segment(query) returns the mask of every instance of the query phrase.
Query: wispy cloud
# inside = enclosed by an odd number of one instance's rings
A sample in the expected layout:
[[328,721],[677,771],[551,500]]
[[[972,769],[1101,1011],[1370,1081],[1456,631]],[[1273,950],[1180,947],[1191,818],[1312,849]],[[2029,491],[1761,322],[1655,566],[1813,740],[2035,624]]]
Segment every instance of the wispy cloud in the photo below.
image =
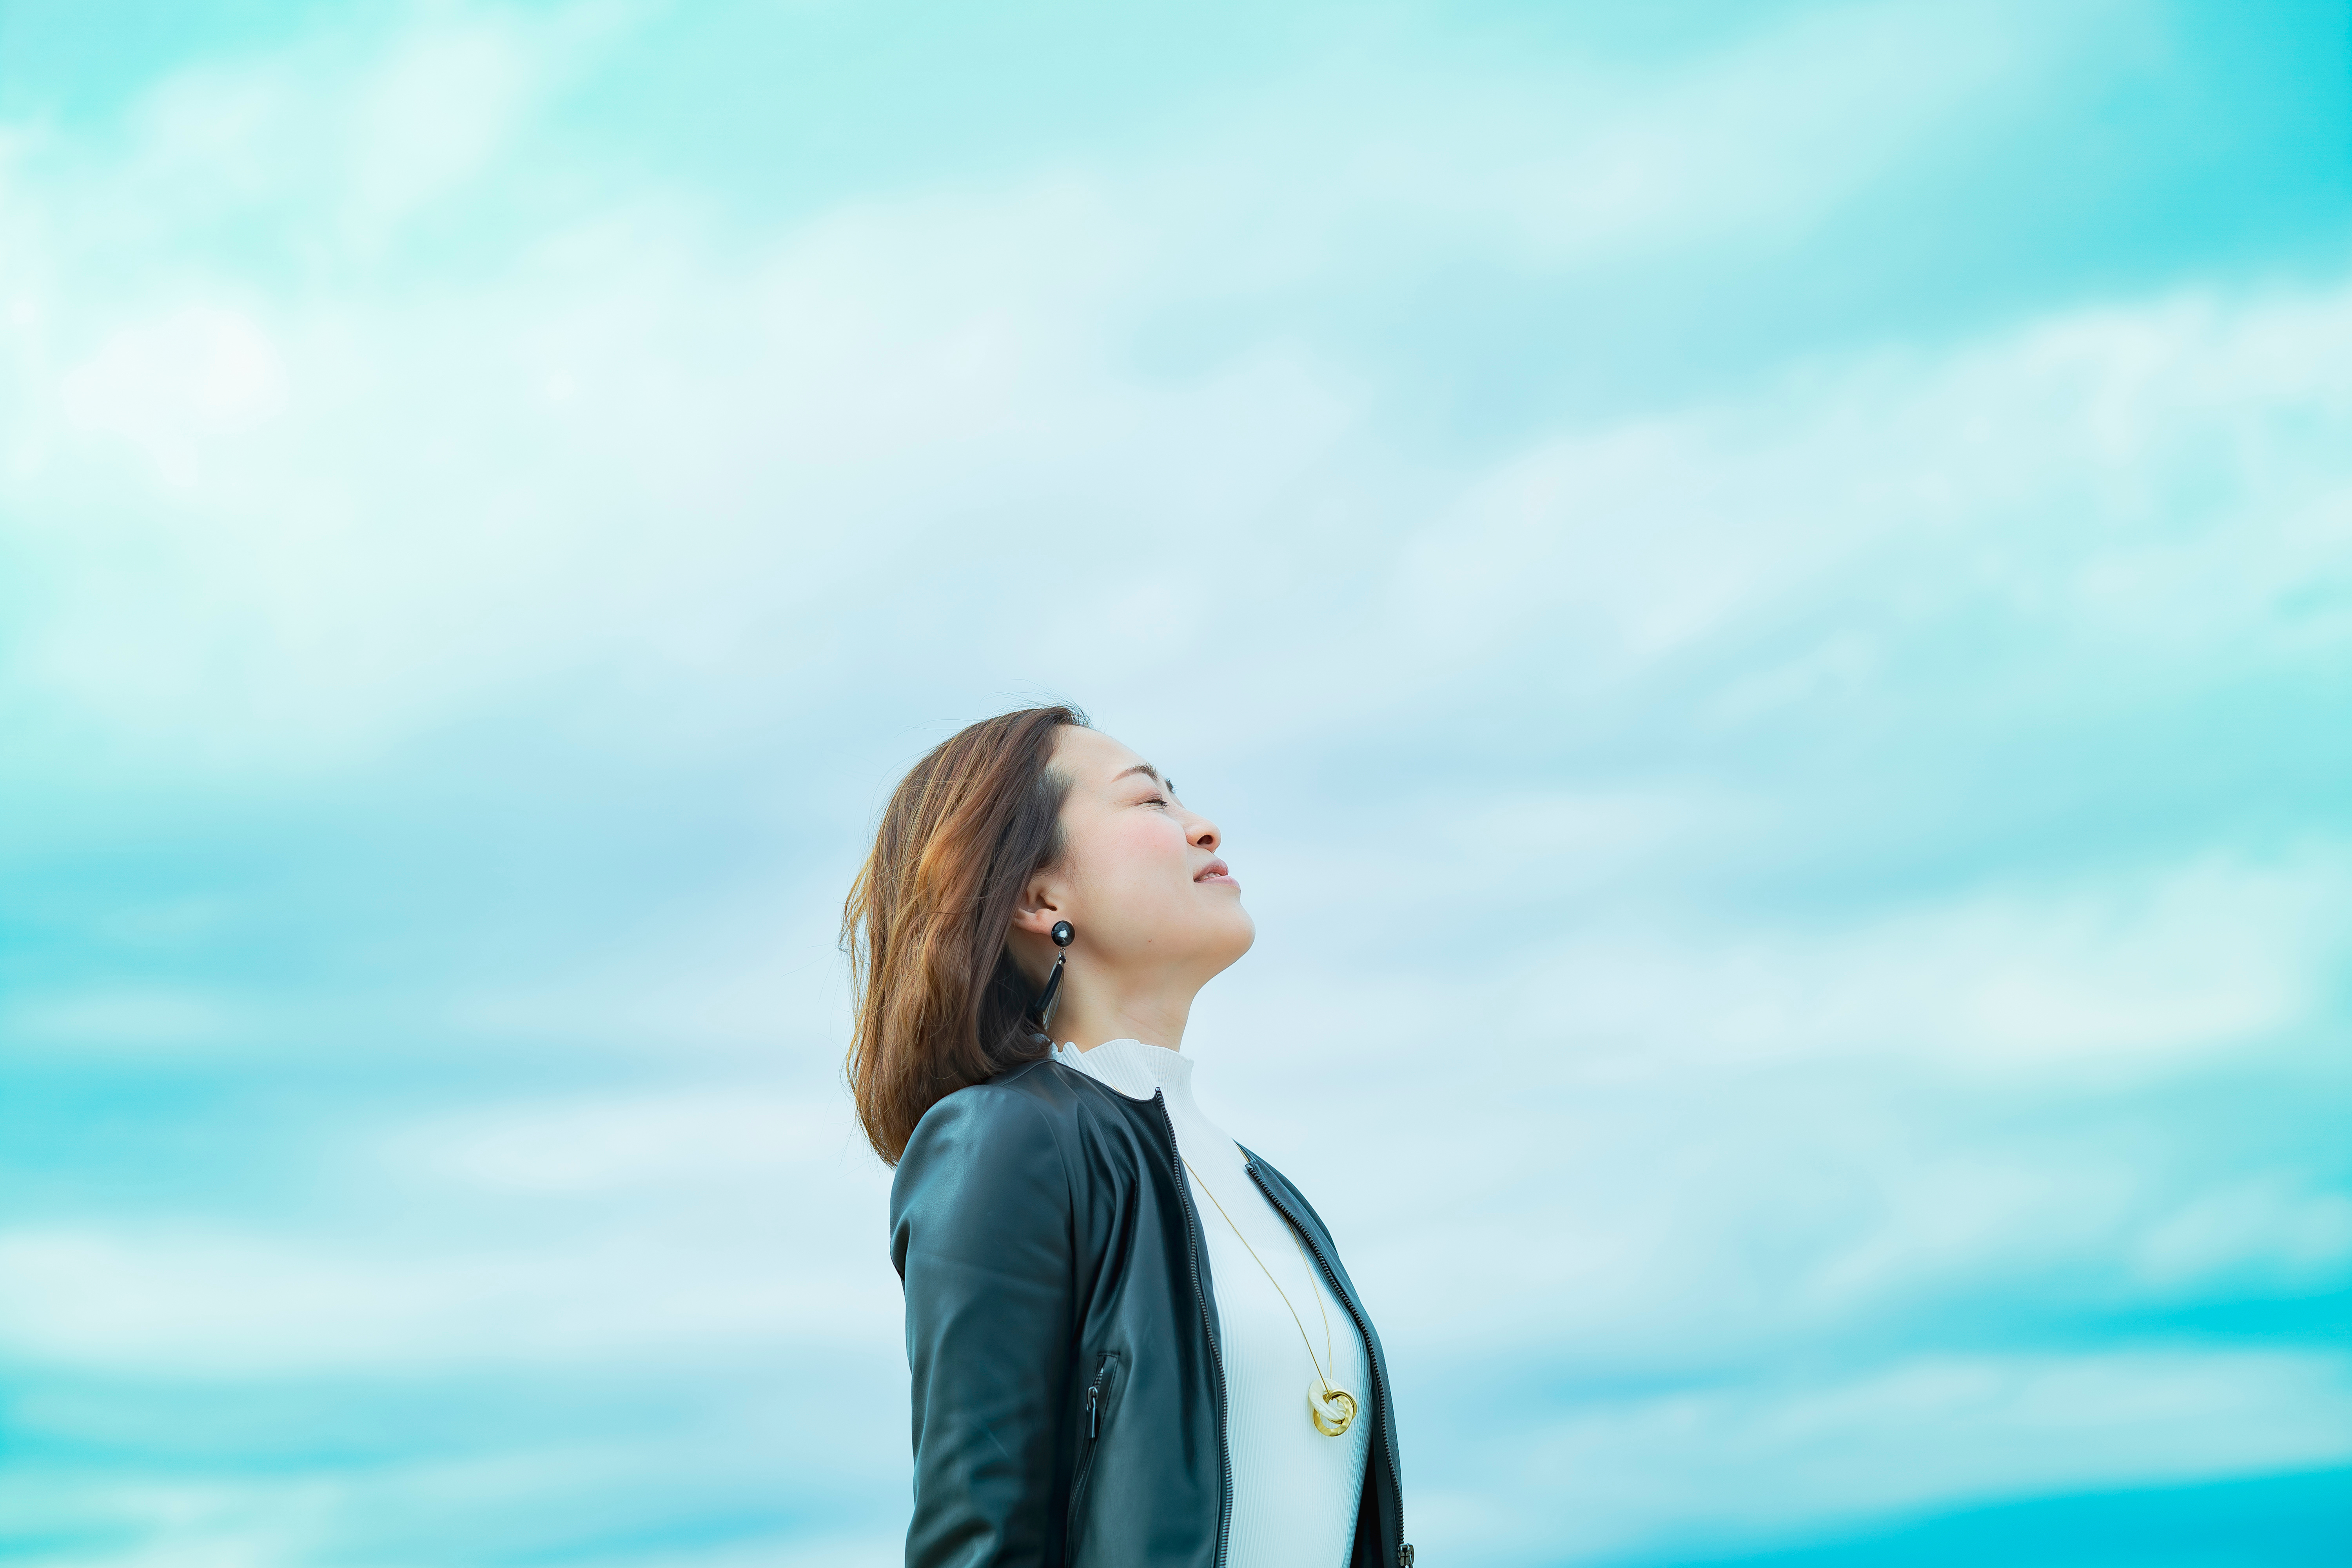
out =
[[[2102,80],[2123,100],[2197,54],[2153,11],[1788,6],[1718,33],[1336,16],[1293,37],[1204,13],[1234,64],[1169,51],[1075,133],[993,121],[907,149],[793,121],[771,167],[691,153],[689,118],[643,95],[760,37],[795,113],[824,97],[803,57],[979,91],[837,17],[443,6],[298,27],[165,70],[99,121],[26,112],[0,134],[0,710],[11,732],[0,1336],[39,1480],[0,1494],[60,1563],[312,1563],[373,1550],[453,1563],[571,1551],[641,1564],[887,1556],[904,1489],[897,1310],[872,1164],[840,1095],[837,900],[880,790],[947,728],[1034,694],[1076,696],[1223,820],[1264,936],[1194,1028],[1206,1093],[1333,1218],[1399,1364],[1417,1540],[1486,1562],[1633,1560],[2008,1496],[2352,1461],[2352,1365],[2310,1315],[2352,1276],[2340,1067],[2352,828],[2334,730],[2352,641],[2352,277],[2150,238],[2128,288],[2060,280],[1969,320],[1927,264],[1881,331],[1701,319],[1695,300],[1854,287],[1857,251],[1979,189],[1950,172],[1988,146],[2071,146]],[[1976,227],[2044,221],[1993,201]]]

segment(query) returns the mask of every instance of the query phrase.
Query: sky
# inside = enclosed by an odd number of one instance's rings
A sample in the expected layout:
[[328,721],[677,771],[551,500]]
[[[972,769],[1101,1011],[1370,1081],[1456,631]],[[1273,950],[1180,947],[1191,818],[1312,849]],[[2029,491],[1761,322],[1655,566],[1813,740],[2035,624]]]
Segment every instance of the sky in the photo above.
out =
[[2352,6],[2333,3],[938,5],[613,0],[530,5],[0,1],[0,1560],[52,1568],[712,1568],[897,1562],[908,1501],[907,1378],[880,1167],[849,1114],[839,907],[890,785],[929,744],[987,713],[1065,698],[1163,768],[1222,829],[1260,940],[1202,999],[1186,1038],[1204,1106],[1298,1183],[1331,1223],[1394,1369],[1409,1536],[1433,1565],[2316,1565],[2352,1540]]

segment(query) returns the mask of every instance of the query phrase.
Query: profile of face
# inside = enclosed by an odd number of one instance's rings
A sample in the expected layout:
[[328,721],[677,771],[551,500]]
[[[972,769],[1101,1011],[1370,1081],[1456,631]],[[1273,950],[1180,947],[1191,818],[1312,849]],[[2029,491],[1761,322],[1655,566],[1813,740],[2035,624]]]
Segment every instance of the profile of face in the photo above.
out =
[[1066,983],[1115,1007],[1141,1001],[1150,994],[1190,994],[1244,954],[1255,940],[1254,921],[1242,904],[1240,886],[1220,855],[1222,837],[1215,824],[1183,805],[1170,783],[1134,751],[1097,731],[1071,726],[1059,730],[1050,765],[1069,784],[1060,818],[1064,852],[1059,863],[1034,875],[1014,917],[1013,938],[1026,969],[1042,975],[1055,952],[1048,934],[1056,921],[1068,920],[1076,931]]

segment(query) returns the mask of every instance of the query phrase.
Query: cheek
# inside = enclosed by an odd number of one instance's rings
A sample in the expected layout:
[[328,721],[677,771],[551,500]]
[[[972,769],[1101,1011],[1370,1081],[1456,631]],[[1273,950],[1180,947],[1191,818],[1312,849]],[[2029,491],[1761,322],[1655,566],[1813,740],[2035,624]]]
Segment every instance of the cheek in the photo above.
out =
[[1186,847],[1181,831],[1173,822],[1159,814],[1139,812],[1118,826],[1115,848],[1123,879],[1132,885],[1164,886],[1183,882],[1187,861]]
[[1171,820],[1154,813],[1139,812],[1107,823],[1087,847],[1087,880],[1093,889],[1120,906],[1118,912],[1144,918],[1186,893],[1188,854],[1181,832]]

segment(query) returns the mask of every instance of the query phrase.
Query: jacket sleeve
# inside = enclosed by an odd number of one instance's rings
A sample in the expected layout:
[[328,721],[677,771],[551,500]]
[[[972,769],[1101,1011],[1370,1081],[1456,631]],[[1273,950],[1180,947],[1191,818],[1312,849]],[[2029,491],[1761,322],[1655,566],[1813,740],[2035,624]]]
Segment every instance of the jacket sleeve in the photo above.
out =
[[899,1163],[892,1191],[892,1257],[904,1283],[907,1346],[911,1376],[915,1502],[906,1546],[908,1568],[1024,1568],[1058,1557],[1061,1527],[1055,1506],[1060,1417],[1067,1404],[1075,1289],[1071,1194],[1064,1162],[1042,1110],[1022,1096],[975,1089],[951,1094],[925,1114]]

